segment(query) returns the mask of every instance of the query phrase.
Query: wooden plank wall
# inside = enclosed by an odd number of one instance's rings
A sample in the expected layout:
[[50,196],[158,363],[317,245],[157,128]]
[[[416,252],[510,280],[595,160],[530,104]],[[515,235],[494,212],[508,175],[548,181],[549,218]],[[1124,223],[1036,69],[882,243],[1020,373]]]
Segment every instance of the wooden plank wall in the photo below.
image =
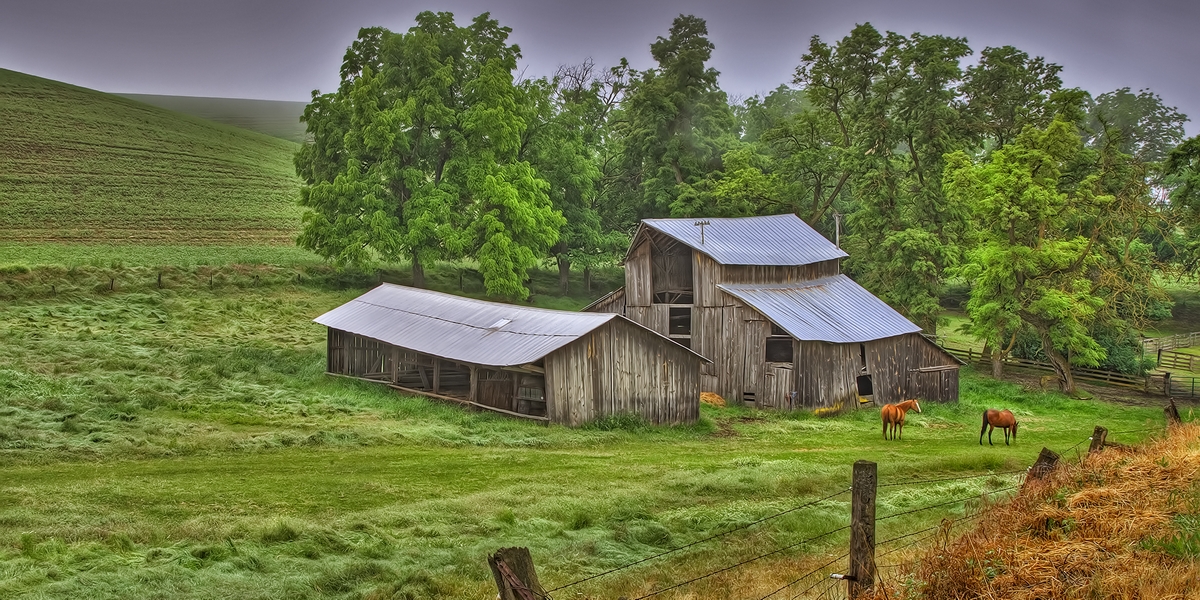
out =
[[569,425],[578,425],[601,417],[625,413],[637,414],[654,424],[694,423],[699,413],[699,371],[700,359],[679,346],[624,321],[614,320],[545,358],[547,414],[553,422]]
[[649,306],[652,302],[652,291],[650,255],[650,243],[643,238],[641,242],[632,251],[625,263],[626,286],[626,306]]
[[730,402],[740,402],[745,388],[746,357],[748,341],[747,317],[758,314],[742,306],[729,305],[717,307],[693,306],[692,349],[714,362],[710,365],[701,365],[702,372],[712,378],[706,378],[705,391],[715,392]]
[[646,234],[654,240],[654,244],[647,244],[651,249],[651,287],[653,292],[676,291],[692,290],[693,286],[692,259],[693,250],[688,246],[662,234],[649,230]]
[[943,402],[958,401],[958,370],[954,369],[932,373],[915,373],[910,370],[926,367],[958,365],[956,361],[918,333],[914,333],[865,343],[869,371],[873,374],[873,381],[876,404],[891,403],[913,398]]
[[718,289],[717,284],[766,283],[785,283],[807,281],[840,274],[840,260],[832,260],[794,267],[776,266],[756,266],[722,265],[701,252],[693,251],[694,294],[696,306],[724,306],[733,304],[732,298]]
[[797,402],[799,407],[810,409],[833,406],[840,402],[848,402],[847,406],[854,406],[857,401],[857,378],[860,368],[859,344],[835,344],[818,341],[796,341],[794,355],[794,376],[798,393]]
[[611,313],[625,315],[626,307],[625,289],[623,286],[601,298],[585,309],[586,312],[601,313]]
[[390,346],[380,341],[328,327],[327,334],[327,372],[363,377],[384,378],[390,371]]

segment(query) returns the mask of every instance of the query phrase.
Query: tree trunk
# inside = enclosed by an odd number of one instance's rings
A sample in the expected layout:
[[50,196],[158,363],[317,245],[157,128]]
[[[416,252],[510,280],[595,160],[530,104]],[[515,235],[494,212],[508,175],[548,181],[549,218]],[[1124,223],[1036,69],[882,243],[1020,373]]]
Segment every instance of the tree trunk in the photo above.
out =
[[1061,391],[1071,396],[1075,396],[1078,394],[1073,377],[1070,370],[1069,360],[1055,348],[1050,337],[1048,332],[1040,332],[1044,351],[1051,363],[1058,377]]
[[583,275],[585,290],[590,294],[592,290],[592,274],[590,266],[585,266]]
[[1003,359],[1004,355],[1001,351],[997,350],[992,353],[991,360],[992,377],[995,379],[1001,379],[1003,376]]
[[560,295],[567,296],[569,292],[570,261],[565,254],[559,254],[557,257],[559,272],[559,277]]
[[418,257],[414,254],[412,261],[412,272],[413,286],[419,288],[424,288],[426,284],[425,281],[424,269]]

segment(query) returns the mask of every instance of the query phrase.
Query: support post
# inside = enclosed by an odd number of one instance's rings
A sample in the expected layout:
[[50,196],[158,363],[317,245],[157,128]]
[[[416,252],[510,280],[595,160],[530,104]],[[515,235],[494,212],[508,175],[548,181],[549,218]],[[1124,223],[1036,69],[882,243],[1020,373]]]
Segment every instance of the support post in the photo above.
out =
[[440,393],[440,386],[441,364],[440,359],[434,358],[433,373],[432,390],[435,394]]
[[391,380],[393,384],[399,384],[399,375],[400,351],[398,347],[393,346],[391,350],[391,358],[392,362],[391,369]]
[[1034,464],[1030,469],[1027,479],[1040,479],[1053,471],[1060,458],[1058,454],[1048,448],[1044,447],[1038,457]]
[[470,365],[469,400],[474,403],[478,403],[478,368],[474,365]]
[[851,600],[870,593],[873,587],[876,572],[875,555],[875,523],[877,476],[877,465],[873,462],[860,460],[855,462],[853,468],[851,499],[852,507],[850,549],[850,569],[848,587],[848,596]]
[[1091,443],[1088,452],[1089,456],[1102,450],[1105,444],[1108,431],[1107,429],[1098,425],[1095,428],[1091,438]]
[[489,555],[488,562],[498,589],[498,599],[503,600],[539,600],[547,595],[538,581],[529,549],[522,547],[500,548],[496,553]]

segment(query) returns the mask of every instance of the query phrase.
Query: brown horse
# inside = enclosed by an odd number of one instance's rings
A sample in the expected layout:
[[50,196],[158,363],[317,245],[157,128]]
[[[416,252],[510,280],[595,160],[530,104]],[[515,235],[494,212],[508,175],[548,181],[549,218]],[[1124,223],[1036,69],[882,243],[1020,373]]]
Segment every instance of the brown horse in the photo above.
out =
[[1009,433],[1011,428],[1012,443],[1015,443],[1017,431],[1017,422],[1012,412],[1006,409],[1002,410],[986,409],[983,414],[983,421],[980,436],[980,444],[981,446],[984,432],[986,429],[988,435],[989,445],[993,445],[991,435],[995,428],[1003,428],[1005,435],[1005,444],[1009,446]]
[[881,416],[883,424],[883,435],[885,440],[888,440],[889,426],[891,426],[891,430],[892,439],[901,439],[902,435],[902,429],[905,419],[906,412],[913,409],[918,413],[922,412],[916,399],[911,399],[895,404],[887,404],[882,407],[881,412]]

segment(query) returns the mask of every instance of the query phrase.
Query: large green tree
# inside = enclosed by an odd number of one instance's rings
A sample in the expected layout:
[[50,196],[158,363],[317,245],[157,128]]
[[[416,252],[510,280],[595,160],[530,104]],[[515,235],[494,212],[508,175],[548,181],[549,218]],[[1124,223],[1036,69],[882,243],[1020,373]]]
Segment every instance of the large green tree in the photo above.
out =
[[1144,167],[1140,162],[1111,145],[1095,150],[1085,148],[1072,123],[1056,119],[1045,129],[1027,127],[1016,139],[978,162],[964,152],[951,153],[944,176],[947,193],[970,207],[978,239],[958,273],[973,283],[967,309],[973,332],[988,341],[998,358],[1011,349],[1022,332],[1032,332],[1057,373],[1063,391],[1077,393],[1070,366],[1098,366],[1109,353],[1096,339],[1099,332],[1123,332],[1143,323],[1154,299],[1163,297],[1154,280],[1155,267],[1149,247],[1138,239],[1149,221],[1158,218],[1150,205]]
[[717,85],[718,72],[707,65],[714,47],[709,40],[705,21],[695,16],[681,15],[675,19],[666,38],[660,36],[651,46],[651,54],[659,66],[639,73],[632,80],[622,106],[623,157],[629,170],[635,174],[643,192],[642,216],[700,216],[712,213],[706,180],[710,173],[720,170],[722,154],[734,140],[735,119],[725,94]]
[[376,259],[410,258],[415,285],[424,285],[423,266],[437,259],[477,258],[489,294],[524,298],[526,272],[557,240],[564,217],[552,206],[547,183],[519,156],[526,124],[522,96],[512,80],[520,48],[506,42],[510,31],[483,13],[466,26],[457,25],[451,13],[422,12],[408,33],[394,33],[381,28],[363,29],[344,57],[339,90],[328,94],[315,93],[303,117],[314,140],[296,154],[297,171],[305,182],[300,203],[307,208],[299,244],[339,263],[360,264]]

